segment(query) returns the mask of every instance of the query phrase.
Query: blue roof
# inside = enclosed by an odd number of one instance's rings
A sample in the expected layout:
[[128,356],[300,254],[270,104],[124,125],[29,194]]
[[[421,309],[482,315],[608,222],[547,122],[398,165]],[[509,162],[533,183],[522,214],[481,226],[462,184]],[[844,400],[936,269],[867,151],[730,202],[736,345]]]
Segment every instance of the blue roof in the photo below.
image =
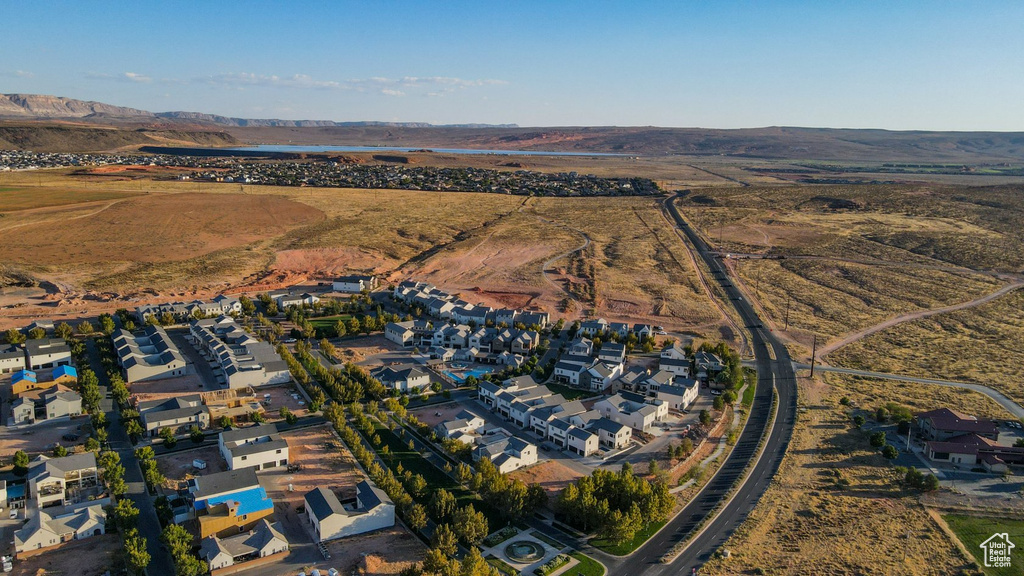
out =
[[52,375],[53,379],[57,379],[66,375],[77,379],[78,376],[77,371],[73,366],[67,365],[63,365],[58,367],[53,371]]
[[268,497],[263,487],[255,487],[249,489],[204,500],[195,500],[195,510],[201,510],[219,504],[227,502],[239,502],[237,514],[241,516],[273,508],[273,502]]
[[18,382],[22,380],[28,380],[34,383],[37,382],[36,372],[29,370],[19,370],[13,374],[11,380],[12,384]]

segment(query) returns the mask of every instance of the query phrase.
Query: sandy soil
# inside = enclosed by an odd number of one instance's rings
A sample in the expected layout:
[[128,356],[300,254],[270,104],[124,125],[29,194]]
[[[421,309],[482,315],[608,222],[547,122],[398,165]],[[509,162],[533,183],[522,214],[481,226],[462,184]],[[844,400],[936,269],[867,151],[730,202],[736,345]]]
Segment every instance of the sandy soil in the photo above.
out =
[[382,336],[369,336],[350,340],[345,340],[336,346],[342,361],[357,363],[362,361],[366,358],[377,354],[399,350],[399,347]]
[[[28,262],[34,265],[60,265],[73,261],[77,263],[103,263],[111,261],[164,262],[197,256],[219,250],[240,246],[281,234],[294,227],[315,222],[324,218],[319,210],[278,196],[264,195],[218,194],[214,195],[182,193],[178,194],[153,194],[112,203],[105,208],[90,212],[76,219],[73,225],[54,226],[52,222],[39,222],[16,229],[8,228],[0,232],[0,241],[11,248],[5,259],[11,262]],[[118,230],[116,237],[110,236],[112,230]]]
[[421,560],[426,551],[426,547],[406,530],[398,525],[394,528],[379,532],[334,541],[327,546],[332,557],[330,563],[344,574],[356,574],[368,576],[381,576],[398,574],[413,563]]
[[[268,493],[275,502],[286,502],[292,507],[301,505],[303,495],[317,486],[325,486],[336,492],[341,499],[355,497],[355,484],[365,478],[355,465],[353,458],[327,424],[321,426],[282,433],[289,446],[289,461],[302,467],[300,471],[292,473],[276,470],[264,474],[263,478],[267,481]],[[293,491],[288,491],[288,484],[292,485]],[[328,443],[337,447],[327,448]]]
[[[78,427],[88,423],[88,418],[81,417],[67,421],[48,424],[44,423],[27,428],[13,429],[4,426],[0,427],[0,459],[7,461],[20,449],[32,456],[39,453],[51,451],[47,447],[59,443],[70,450],[72,446],[83,443],[85,439]],[[75,442],[68,442],[62,439],[63,435],[69,433],[80,434],[80,439]]]
[[519,479],[528,484],[539,483],[548,493],[551,498],[569,484],[583,475],[556,461],[550,460],[522,470],[511,472],[510,477]]
[[[448,404],[428,407],[418,409],[411,412],[422,422],[432,427],[439,423],[454,420],[456,415],[464,409],[460,404],[452,402]],[[482,412],[480,409],[477,413]]]
[[15,563],[12,574],[16,576],[39,576],[43,575],[78,576],[97,576],[112,567],[114,554],[121,548],[121,542],[117,534],[105,534],[67,543],[55,549]]
[[[159,456],[157,462],[160,472],[170,481],[182,481],[190,478],[222,472],[227,470],[227,465],[220,453],[217,446],[208,446],[198,449],[185,451]],[[207,468],[202,470],[195,469],[192,464],[195,459],[204,460],[207,464]],[[178,444],[184,446],[192,443],[189,439],[181,439]]]

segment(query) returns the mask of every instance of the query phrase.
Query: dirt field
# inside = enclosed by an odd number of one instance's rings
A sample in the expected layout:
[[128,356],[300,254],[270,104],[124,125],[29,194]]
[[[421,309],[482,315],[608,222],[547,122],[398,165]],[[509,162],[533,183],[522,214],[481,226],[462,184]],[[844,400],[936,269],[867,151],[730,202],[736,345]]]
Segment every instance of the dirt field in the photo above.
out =
[[80,437],[76,442],[69,442],[62,439],[63,435],[68,433],[81,434],[79,427],[88,423],[88,418],[82,417],[68,421],[49,423],[42,423],[26,428],[12,429],[5,426],[0,426],[0,459],[8,463],[16,451],[23,450],[31,456],[45,452],[50,452],[54,443],[59,443],[70,450],[72,446],[82,444],[86,438]]
[[549,460],[523,470],[512,472],[509,476],[519,479],[528,484],[538,483],[548,492],[549,498],[553,498],[555,494],[569,484],[583,475],[555,461]]
[[288,408],[292,413],[298,416],[304,416],[308,414],[308,405],[301,406],[297,403],[301,400],[294,399],[291,395],[296,389],[283,386],[275,386],[271,387],[261,387],[255,389],[257,398],[262,402],[266,393],[271,395],[269,406],[265,406],[267,420],[274,422],[283,420],[279,415],[280,408],[283,406]]
[[[958,573],[970,563],[913,496],[901,496],[890,465],[868,444],[866,433],[853,429],[837,400],[849,391],[820,384],[809,385],[805,379],[801,385],[802,404],[809,410],[799,416],[792,444],[772,485],[746,522],[725,546],[732,552],[731,558],[711,560],[701,571],[711,575],[755,574],[759,568],[766,574],[808,575],[876,574],[883,565],[893,574],[938,576]],[[915,537],[906,540],[906,530],[911,530]],[[840,478],[850,482],[845,487],[837,482]]]
[[24,560],[15,562],[12,574],[16,576],[97,576],[112,568],[114,562],[113,557],[122,547],[118,534],[105,534],[67,543],[55,549]]
[[[464,409],[460,404],[452,402],[448,404],[426,407],[411,411],[420,421],[432,427],[439,423],[454,420],[456,415]],[[475,410],[469,411],[479,414],[484,410],[480,408]]]
[[[280,470],[273,470],[261,475],[268,489],[268,494],[276,501],[286,502],[292,507],[301,505],[303,495],[317,486],[325,486],[335,491],[341,499],[355,497],[355,484],[364,479],[361,473],[356,467],[351,455],[333,433],[327,424],[321,426],[293,431],[282,434],[289,444],[289,463],[301,465],[301,471],[290,473]],[[335,443],[338,448],[327,448],[326,443]],[[289,483],[293,488],[292,492],[287,491]]]
[[[169,481],[176,482],[199,476],[203,476],[220,472],[227,471],[227,465],[220,453],[218,447],[214,445],[196,449],[159,456],[157,462],[159,470]],[[192,464],[195,459],[204,460],[207,464],[207,468],[202,470],[195,469]],[[186,438],[178,441],[180,445],[186,446],[192,442]]]
[[369,356],[400,349],[399,347],[382,336],[368,336],[355,339],[344,340],[336,346],[338,355],[343,362],[351,362],[356,363],[360,362]]
[[[355,574],[371,576],[380,576],[397,574],[413,563],[422,560],[427,548],[403,527],[396,527],[378,532],[332,541],[327,545],[332,559],[322,564],[336,568],[343,574]],[[321,567],[321,573],[327,572]]]
[[137,397],[139,401],[144,401],[170,398],[188,394],[197,394],[203,391],[202,378],[196,374],[186,375],[186,376],[156,380],[130,383],[129,388],[130,392]]

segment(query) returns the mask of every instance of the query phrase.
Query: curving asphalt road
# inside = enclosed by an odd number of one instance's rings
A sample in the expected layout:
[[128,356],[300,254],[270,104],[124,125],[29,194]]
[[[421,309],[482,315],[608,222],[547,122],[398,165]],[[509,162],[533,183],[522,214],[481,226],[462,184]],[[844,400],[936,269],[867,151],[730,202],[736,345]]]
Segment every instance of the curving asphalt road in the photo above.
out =
[[[608,567],[608,576],[662,576],[688,574],[703,565],[746,519],[768,487],[788,448],[796,418],[797,406],[796,381],[791,359],[786,349],[771,332],[764,328],[754,310],[730,280],[724,268],[704,241],[679,214],[673,202],[679,195],[665,201],[665,206],[681,231],[685,234],[727,295],[751,333],[751,343],[759,376],[753,405],[746,425],[732,452],[702,491],[660,532],[628,558],[600,557]],[[661,558],[678,543],[690,536],[722,504],[720,513],[704,525],[672,563],[661,563]],[[753,462],[749,475],[743,480],[744,471],[756,456],[758,444],[767,430],[767,437],[761,457]],[[775,420],[770,419],[773,390],[778,391],[778,411]],[[743,482],[730,499],[724,502],[737,480]]]

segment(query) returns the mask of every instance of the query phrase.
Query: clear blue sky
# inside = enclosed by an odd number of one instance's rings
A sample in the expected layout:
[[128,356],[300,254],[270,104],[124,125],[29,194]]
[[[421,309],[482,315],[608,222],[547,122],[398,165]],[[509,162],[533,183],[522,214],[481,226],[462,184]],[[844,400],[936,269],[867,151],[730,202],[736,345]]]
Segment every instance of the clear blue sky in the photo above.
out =
[[182,110],[261,118],[509,123],[531,126],[570,125],[644,125],[731,128],[775,125],[936,130],[1024,130],[1024,2],[905,1],[901,2],[735,2],[413,1],[403,2],[3,2],[0,6],[0,92],[45,93],[159,111]]

